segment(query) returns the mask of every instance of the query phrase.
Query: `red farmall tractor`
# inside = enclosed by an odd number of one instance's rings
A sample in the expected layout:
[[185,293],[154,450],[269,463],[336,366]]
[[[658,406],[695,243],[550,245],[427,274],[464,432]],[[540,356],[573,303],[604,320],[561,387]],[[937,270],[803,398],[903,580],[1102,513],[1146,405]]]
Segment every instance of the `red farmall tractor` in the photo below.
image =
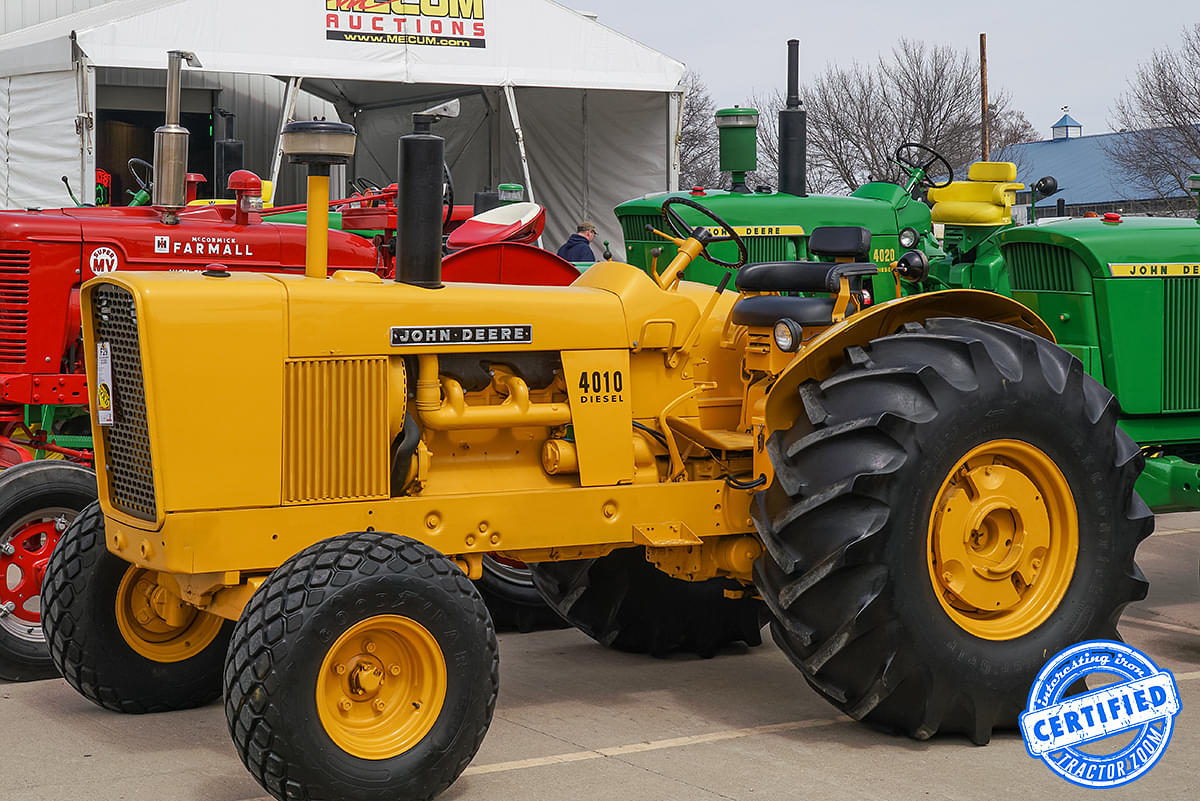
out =
[[[218,261],[224,270],[305,274],[305,225],[271,222],[271,213],[288,209],[262,209],[262,183],[254,173],[242,169],[229,176],[234,203],[190,206],[186,167],[187,131],[178,125],[178,72],[183,54],[172,53],[168,73],[167,124],[157,131],[153,194],[151,205],[0,211],[0,650],[0,680],[30,680],[54,675],[41,630],[39,594],[44,570],[56,542],[79,511],[97,498],[81,339],[80,286],[91,277],[114,271],[201,271]],[[449,280],[567,285],[579,273],[554,255],[520,243],[531,227],[517,224],[470,241],[471,247],[447,258],[446,275]],[[396,224],[395,188],[329,204],[341,209],[341,223],[345,229],[382,231],[370,238],[339,230],[328,230],[329,270],[358,269],[390,277]],[[482,588],[499,620],[522,629],[558,620],[543,604],[526,573],[513,565],[492,560]],[[231,448],[246,437],[232,420],[226,429]],[[444,227],[458,226],[462,214],[446,213]],[[519,276],[512,271],[518,262],[524,265]]]

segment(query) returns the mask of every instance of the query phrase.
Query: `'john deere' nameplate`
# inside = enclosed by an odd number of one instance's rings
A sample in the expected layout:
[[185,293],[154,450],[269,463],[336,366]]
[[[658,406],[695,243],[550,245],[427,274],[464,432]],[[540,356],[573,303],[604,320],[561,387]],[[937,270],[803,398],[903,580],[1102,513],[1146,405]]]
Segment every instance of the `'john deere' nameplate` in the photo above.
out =
[[532,326],[528,324],[512,324],[510,325],[484,325],[428,326],[392,326],[391,331],[391,345],[399,347],[406,346],[501,344],[532,344]]
[[1200,277],[1200,263],[1148,263],[1144,264],[1126,263],[1110,263],[1109,266],[1113,277],[1119,278],[1140,277]]

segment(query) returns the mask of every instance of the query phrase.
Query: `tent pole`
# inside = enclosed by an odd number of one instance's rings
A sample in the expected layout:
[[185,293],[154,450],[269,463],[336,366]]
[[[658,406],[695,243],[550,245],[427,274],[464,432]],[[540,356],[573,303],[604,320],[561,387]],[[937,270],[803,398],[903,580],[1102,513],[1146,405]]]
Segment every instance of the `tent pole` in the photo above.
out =
[[293,119],[302,77],[293,77],[289,79],[284,99],[284,106],[277,134],[275,149],[272,161],[270,178],[272,185],[272,201],[278,190],[278,177],[281,166],[283,154],[281,140],[283,128]]
[[94,203],[95,190],[90,188],[88,169],[89,156],[92,152],[92,134],[94,123],[91,107],[88,79],[89,65],[86,58],[73,42],[74,68],[76,72],[77,88],[77,101],[76,132],[79,138],[80,151],[79,178],[80,197],[86,200],[90,194]]
[[679,187],[679,181],[681,169],[680,156],[680,150],[683,134],[683,106],[685,102],[685,91],[670,93],[668,103],[668,130],[673,132],[668,144],[667,162],[668,166],[667,181],[667,191],[677,191]]
[[[532,185],[526,150],[515,98],[515,94],[512,84],[504,84],[504,90],[512,121],[515,136],[520,156],[527,193],[530,202],[536,202]],[[537,246],[542,248],[542,240],[540,236],[537,241]]]

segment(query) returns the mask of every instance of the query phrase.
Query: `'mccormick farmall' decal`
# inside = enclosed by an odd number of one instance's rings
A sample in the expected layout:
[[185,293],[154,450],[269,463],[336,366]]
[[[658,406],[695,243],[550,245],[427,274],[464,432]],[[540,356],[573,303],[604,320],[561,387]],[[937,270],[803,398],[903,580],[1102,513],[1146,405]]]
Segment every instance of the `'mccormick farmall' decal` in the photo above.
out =
[[532,344],[532,326],[527,324],[512,324],[510,325],[463,325],[441,326],[395,326],[391,328],[391,345],[397,347],[410,346],[455,345],[476,345],[484,343]]
[[419,45],[486,48],[486,28],[483,0],[325,0],[326,10],[326,40],[381,44]]
[[154,237],[154,251],[158,254],[208,256],[237,256],[252,257],[254,254],[250,244],[239,241],[236,237],[215,235],[196,235],[186,238],[177,238],[159,235]]

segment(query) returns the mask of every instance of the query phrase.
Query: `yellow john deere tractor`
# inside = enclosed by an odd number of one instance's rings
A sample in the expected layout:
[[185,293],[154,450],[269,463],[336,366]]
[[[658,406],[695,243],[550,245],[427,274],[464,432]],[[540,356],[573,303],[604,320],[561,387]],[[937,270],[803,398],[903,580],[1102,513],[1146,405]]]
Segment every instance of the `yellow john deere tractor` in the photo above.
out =
[[[48,565],[41,609],[53,658],[67,680],[91,701],[116,711],[145,712],[201,705],[223,693],[230,732],[243,762],[278,799],[428,799],[450,785],[474,756],[491,720],[498,684],[497,645],[487,610],[471,582],[487,552],[529,563],[541,593],[566,619],[606,646],[663,654],[680,649],[710,655],[733,641],[757,645],[763,623],[812,687],[848,715],[921,738],[956,731],[984,744],[994,727],[1012,725],[1045,658],[1075,641],[1114,636],[1121,608],[1146,592],[1133,555],[1153,520],[1132,488],[1143,463],[1136,445],[1117,428],[1117,403],[1029,310],[1000,295],[967,290],[922,294],[860,309],[860,282],[876,273],[864,228],[814,229],[808,251],[828,261],[749,264],[734,228],[684,197],[663,203],[678,254],[655,276],[620,262],[599,262],[567,288],[440,285],[440,138],[418,133],[401,139],[398,281],[348,271],[326,279],[319,247],[310,249],[310,278],[237,273],[110,273],[87,284],[83,301],[101,499],[72,523]],[[680,272],[719,237],[682,222],[679,204],[705,215],[738,246],[735,291],[680,281]],[[310,162],[310,188],[321,194],[323,164],[350,152],[353,132],[323,122],[290,130],[292,156]],[[203,422],[230,418],[255,421],[254,442],[236,461]],[[892,266],[895,281],[923,278],[925,257],[914,252]]]

